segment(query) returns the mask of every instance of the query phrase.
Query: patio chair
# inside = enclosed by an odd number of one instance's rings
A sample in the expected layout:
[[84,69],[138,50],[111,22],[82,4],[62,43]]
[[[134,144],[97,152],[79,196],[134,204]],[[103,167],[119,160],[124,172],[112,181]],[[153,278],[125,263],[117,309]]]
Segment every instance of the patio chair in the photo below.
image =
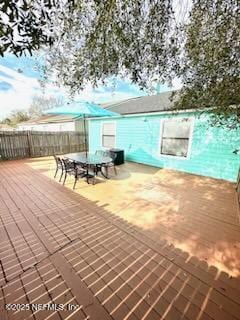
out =
[[94,185],[95,183],[95,179],[94,179],[96,174],[95,169],[96,168],[91,166],[84,163],[78,163],[76,164],[75,173],[75,179],[73,189],[75,189],[76,183],[79,179],[80,178],[86,178],[87,183],[89,184],[89,180],[92,179]]
[[[74,176],[74,182],[73,189],[75,189],[77,181],[81,178],[86,178],[88,185],[89,183],[89,179],[93,178],[95,177],[95,173],[89,167],[89,166],[84,163],[77,163],[68,159],[62,159],[63,164],[64,166],[64,170],[65,174],[63,184],[64,185],[68,174],[69,175]],[[95,184],[95,180],[93,180],[93,184]]]
[[112,160],[113,161],[107,164],[97,165],[96,168],[96,175],[98,175],[98,171],[99,172],[104,168],[106,172],[106,178],[108,175],[108,168],[114,168],[114,171],[116,175],[117,173],[115,166],[114,161],[116,157],[116,155],[115,154],[111,154],[109,151],[103,150],[96,150],[95,153],[95,155],[110,157]]
[[113,168],[115,173],[115,175],[117,175],[117,171],[115,165],[115,163],[114,162],[117,156],[117,154],[109,152],[110,151],[105,151],[104,154],[104,156],[109,157],[113,160],[112,161],[108,163],[102,165],[103,167],[104,169],[105,167],[107,177],[108,175],[108,170],[109,168]]
[[56,168],[54,178],[56,178],[58,171],[59,170],[61,170],[61,173],[59,181],[60,182],[62,178],[64,170],[64,165],[63,167],[62,159],[59,157],[55,155],[53,155],[56,165]]
[[70,160],[65,158],[65,160],[63,157],[62,161],[65,175],[64,176],[63,184],[64,186],[67,176],[67,175],[71,175],[75,177],[76,175],[76,166],[75,162],[71,161]]
[[103,150],[96,150],[95,153],[95,155],[102,156],[104,156],[105,151]]

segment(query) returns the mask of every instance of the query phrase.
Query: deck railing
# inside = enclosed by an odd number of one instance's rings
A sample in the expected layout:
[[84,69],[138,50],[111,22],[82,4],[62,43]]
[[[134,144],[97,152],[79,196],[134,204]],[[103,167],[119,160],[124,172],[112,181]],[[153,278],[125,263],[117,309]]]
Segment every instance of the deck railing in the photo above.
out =
[[64,132],[54,132],[32,131],[0,131],[0,160],[16,159],[32,157],[46,156],[56,154],[62,154],[74,152],[80,152],[85,150],[84,133],[75,131],[75,132],[68,131]]

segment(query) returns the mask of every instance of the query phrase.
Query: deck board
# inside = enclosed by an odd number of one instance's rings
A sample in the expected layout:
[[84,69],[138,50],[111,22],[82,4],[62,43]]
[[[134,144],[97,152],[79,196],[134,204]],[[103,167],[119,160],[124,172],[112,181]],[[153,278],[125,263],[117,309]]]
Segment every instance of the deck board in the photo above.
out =
[[[240,281],[238,276],[232,276],[192,254],[182,250],[159,235],[159,230],[163,230],[163,234],[167,234],[166,226],[159,224],[154,230],[141,228],[119,214],[112,214],[100,203],[94,201],[55,182],[44,174],[24,161],[0,162],[0,238],[1,242],[0,253],[0,319],[133,319],[137,320],[146,319],[214,319],[235,320],[240,319]],[[240,241],[239,227],[235,212],[222,219],[220,213],[216,211],[214,217],[205,209],[202,216],[188,218],[185,226],[174,230],[173,237],[183,237],[196,225],[199,230],[204,230],[195,245],[210,246],[216,241],[216,235],[208,236],[219,224],[219,230],[228,241]],[[78,306],[78,310],[38,310],[6,311],[4,307],[5,303],[38,304],[54,303],[66,306],[70,303]],[[230,191],[224,207],[234,210],[233,197]],[[147,186],[146,190],[156,190],[159,185],[155,183],[154,188]],[[144,186],[140,185],[137,191],[141,193]],[[205,216],[205,228],[201,219]],[[137,203],[131,203],[135,209]],[[199,193],[195,190],[194,198]],[[236,266],[239,261],[235,260]]]

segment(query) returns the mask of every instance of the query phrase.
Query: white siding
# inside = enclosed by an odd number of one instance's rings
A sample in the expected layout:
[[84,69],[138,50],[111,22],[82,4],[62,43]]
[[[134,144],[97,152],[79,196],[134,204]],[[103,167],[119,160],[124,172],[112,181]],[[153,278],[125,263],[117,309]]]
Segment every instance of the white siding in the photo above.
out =
[[22,124],[24,125],[19,124],[17,130],[22,131],[45,131],[55,132],[58,131],[76,131],[74,122],[65,122],[63,123],[53,123],[35,124]]

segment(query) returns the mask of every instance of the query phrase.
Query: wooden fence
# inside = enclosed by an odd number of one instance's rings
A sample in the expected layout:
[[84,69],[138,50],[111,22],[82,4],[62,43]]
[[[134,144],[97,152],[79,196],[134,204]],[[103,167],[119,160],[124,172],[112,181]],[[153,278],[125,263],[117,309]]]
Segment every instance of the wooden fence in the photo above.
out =
[[56,154],[64,154],[74,152],[80,152],[85,150],[84,136],[84,132],[51,132],[29,131],[0,131],[0,156],[2,160],[23,158],[32,157],[46,156]]

